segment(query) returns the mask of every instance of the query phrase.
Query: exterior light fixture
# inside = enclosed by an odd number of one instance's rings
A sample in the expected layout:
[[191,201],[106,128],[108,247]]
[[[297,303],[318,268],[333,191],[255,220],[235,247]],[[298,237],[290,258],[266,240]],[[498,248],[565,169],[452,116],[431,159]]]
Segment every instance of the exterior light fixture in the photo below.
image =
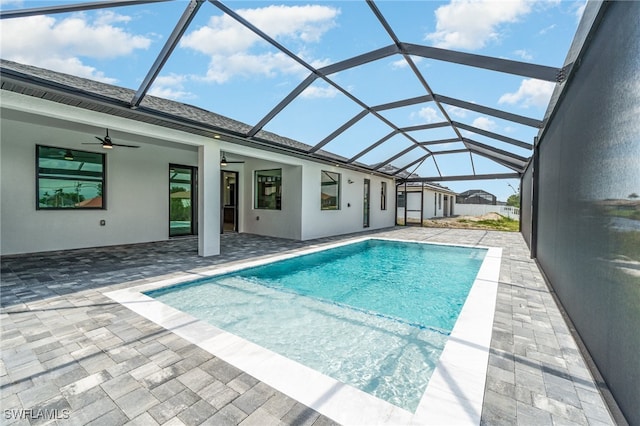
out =
[[224,153],[223,152],[222,157],[220,162],[220,166],[227,166],[227,164],[228,164]]
[[67,149],[64,154],[64,159],[70,161],[74,160],[74,157],[72,151],[69,149]]

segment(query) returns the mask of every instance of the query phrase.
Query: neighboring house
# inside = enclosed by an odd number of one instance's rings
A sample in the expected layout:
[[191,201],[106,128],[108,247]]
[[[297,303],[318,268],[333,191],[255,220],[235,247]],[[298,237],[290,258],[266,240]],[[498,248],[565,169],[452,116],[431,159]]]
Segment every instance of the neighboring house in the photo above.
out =
[[454,207],[457,194],[448,188],[435,183],[429,183],[409,182],[397,186],[397,224],[421,224],[424,219],[439,217],[447,217],[455,214]]
[[457,199],[457,204],[480,204],[497,205],[497,200],[496,196],[483,190],[477,189],[472,190],[468,190],[458,194]]
[[[256,234],[301,240],[394,226],[394,202],[387,190],[395,185],[393,177],[346,165],[330,153],[320,152],[316,157],[303,154],[310,146],[261,130],[252,141],[239,137],[249,126],[211,112],[177,102],[149,96],[134,110],[124,101],[131,99],[135,91],[64,74],[2,60],[0,64],[2,73],[0,199],[2,219],[0,253],[4,255],[167,240],[174,235],[197,235],[200,256],[219,254],[221,228]],[[106,128],[113,143],[139,147],[116,146],[107,150],[95,137],[105,138]]]

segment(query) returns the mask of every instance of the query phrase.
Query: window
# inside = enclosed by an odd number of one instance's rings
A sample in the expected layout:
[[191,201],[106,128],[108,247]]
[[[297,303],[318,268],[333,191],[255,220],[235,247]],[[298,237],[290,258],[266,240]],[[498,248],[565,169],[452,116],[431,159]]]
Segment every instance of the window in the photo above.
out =
[[258,209],[281,210],[282,182],[282,169],[275,169],[273,170],[264,170],[255,172],[255,193],[254,208]]
[[106,205],[104,196],[105,176],[105,154],[36,145],[36,175],[36,203],[37,209],[105,209]]
[[386,210],[387,208],[387,183],[385,182],[381,182],[381,210]]
[[400,208],[404,208],[405,206],[405,193],[403,192],[398,192],[397,195],[397,207]]
[[442,195],[440,192],[438,195],[438,209],[442,209]]
[[326,171],[321,171],[321,210],[338,210],[340,207],[340,174],[338,173]]
[[197,198],[197,168],[189,166],[185,166],[170,164],[169,167],[169,236],[190,235],[195,235],[197,232],[197,226],[196,222],[197,208],[196,204]]

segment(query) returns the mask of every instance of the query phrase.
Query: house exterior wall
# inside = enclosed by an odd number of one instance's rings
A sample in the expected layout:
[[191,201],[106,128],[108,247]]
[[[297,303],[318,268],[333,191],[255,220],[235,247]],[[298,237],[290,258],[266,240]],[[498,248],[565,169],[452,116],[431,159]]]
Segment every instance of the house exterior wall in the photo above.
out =
[[[423,189],[422,207],[420,203],[421,199],[419,187],[408,187],[406,196],[407,220],[408,224],[415,223],[420,223],[421,214],[420,209],[422,209],[422,215],[423,219],[451,216],[457,214],[456,195],[448,192],[438,191],[428,188]],[[397,223],[403,223],[405,215],[405,208],[400,206],[397,210]],[[404,193],[404,188],[401,184],[398,188],[398,193]]]
[[[192,166],[198,166],[198,151],[177,149],[168,147],[153,147],[153,155],[149,155],[149,148],[132,149],[126,148],[109,150],[106,154],[106,210],[36,210],[36,144],[96,152],[108,151],[98,146],[80,144],[92,141],[94,133],[80,132],[8,119],[3,113],[1,124],[1,168],[0,172],[1,184],[1,239],[0,252],[4,255],[10,254],[156,241],[168,239],[168,166],[170,162]],[[101,219],[106,221],[106,226],[100,226]]]
[[[169,236],[169,163],[199,167],[200,177],[207,176],[206,193],[199,193],[199,207],[207,206],[207,210],[199,213],[199,252],[203,255],[217,254],[219,244],[220,150],[242,156],[246,162],[230,164],[224,169],[239,171],[239,231],[298,240],[363,231],[363,179],[371,180],[370,230],[393,226],[395,205],[393,180],[283,154],[204,137],[77,108],[14,93],[3,92],[0,141],[1,158],[0,171],[1,235],[0,253],[4,255],[167,240]],[[36,210],[36,144],[87,151],[106,153],[106,210]],[[254,171],[281,168],[283,175],[282,210],[255,209],[254,202]],[[320,209],[321,170],[335,171],[341,174],[340,210],[330,211]],[[105,128],[110,128],[116,142],[142,146],[138,149],[120,147],[106,151],[98,145],[81,145],[86,142],[97,142],[93,135],[102,135]],[[387,181],[387,210],[380,209],[380,181]],[[209,167],[206,174],[201,173],[204,166]],[[203,242],[202,234],[206,232],[207,242]],[[107,221],[105,226],[100,225],[101,220]]]
[[[254,234],[293,239],[302,239],[301,228],[301,166],[282,163],[275,160],[248,159],[243,165],[243,172],[241,176],[241,190],[242,201],[239,207],[240,217],[240,231]],[[282,206],[281,210],[256,209],[254,205],[255,183],[254,175],[257,170],[282,169]]]
[[[221,149],[247,158],[240,164],[230,164],[223,169],[227,170],[238,171],[240,175],[239,231],[260,235],[303,240],[356,232],[366,229],[378,229],[393,226],[395,205],[393,180],[330,165],[272,152],[261,151],[254,148],[234,145],[222,142]],[[282,208],[278,210],[256,209],[254,203],[256,170],[282,169]],[[340,210],[321,210],[321,174],[323,170],[339,173],[341,177],[340,192]],[[363,228],[363,207],[364,179],[370,179],[370,228]],[[381,181],[387,182],[387,210],[381,210]]]
[[[361,231],[365,229],[376,229],[393,226],[394,222],[395,201],[393,192],[395,187],[393,180],[372,175],[353,171],[334,166],[313,163],[307,164],[303,167],[302,205],[302,240]],[[336,210],[321,210],[321,175],[323,170],[337,173],[341,175],[340,196],[340,208]],[[364,179],[370,179],[370,224],[368,228],[363,228],[363,215]],[[386,210],[381,210],[381,181],[387,182],[387,205]]]

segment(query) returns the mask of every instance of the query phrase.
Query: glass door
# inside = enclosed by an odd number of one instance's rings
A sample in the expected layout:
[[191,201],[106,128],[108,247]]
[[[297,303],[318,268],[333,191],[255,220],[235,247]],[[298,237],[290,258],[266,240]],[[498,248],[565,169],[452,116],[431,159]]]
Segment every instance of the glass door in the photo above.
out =
[[238,232],[237,222],[238,223],[238,172],[226,171],[221,171],[221,206],[222,210],[221,215],[221,233],[228,232]]
[[169,170],[169,236],[193,235],[196,234],[196,224],[195,215],[197,210],[195,204],[197,191],[196,186],[197,168],[188,166],[170,165]]
[[368,228],[370,225],[370,180],[365,178],[364,183],[364,187],[363,210],[363,227]]

